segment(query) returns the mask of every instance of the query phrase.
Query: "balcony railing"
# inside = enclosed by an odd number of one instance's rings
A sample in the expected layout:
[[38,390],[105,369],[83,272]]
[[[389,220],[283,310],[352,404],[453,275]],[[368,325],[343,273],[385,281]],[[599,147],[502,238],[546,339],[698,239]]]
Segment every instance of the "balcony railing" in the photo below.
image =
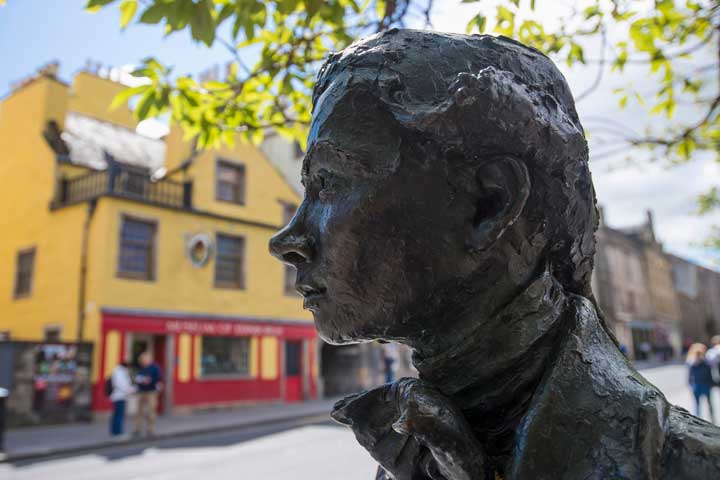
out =
[[116,166],[112,166],[104,171],[95,171],[72,178],[62,178],[56,203],[59,206],[71,204],[89,200],[105,195],[116,196],[170,207],[188,209],[192,209],[192,182],[180,182],[169,180],[152,181],[147,175]]

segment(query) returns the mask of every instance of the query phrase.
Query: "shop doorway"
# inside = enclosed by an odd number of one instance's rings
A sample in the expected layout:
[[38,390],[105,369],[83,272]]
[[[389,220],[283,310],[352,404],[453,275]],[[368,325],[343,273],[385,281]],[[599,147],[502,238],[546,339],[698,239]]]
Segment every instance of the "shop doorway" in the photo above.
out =
[[168,389],[171,387],[172,376],[172,372],[167,369],[167,335],[155,335],[139,333],[130,333],[129,352],[129,357],[131,364],[132,379],[141,367],[139,359],[143,352],[149,352],[160,368],[163,376],[163,390],[158,396],[158,413],[163,413],[166,409]]
[[286,340],[284,353],[285,365],[285,402],[297,402],[303,400],[303,383],[302,374],[303,370],[302,353],[302,340]]

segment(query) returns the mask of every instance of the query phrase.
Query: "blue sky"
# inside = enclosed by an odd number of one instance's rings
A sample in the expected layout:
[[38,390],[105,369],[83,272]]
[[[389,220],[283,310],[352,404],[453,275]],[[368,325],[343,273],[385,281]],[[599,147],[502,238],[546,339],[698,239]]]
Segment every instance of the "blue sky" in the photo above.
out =
[[60,76],[68,81],[75,72],[83,67],[87,59],[109,66],[119,67],[124,65],[135,64],[150,54],[175,67],[177,73],[196,73],[210,67],[216,63],[223,64],[230,58],[228,53],[222,46],[216,45],[210,50],[193,42],[187,32],[181,32],[165,37],[160,27],[133,24],[124,31],[119,29],[119,11],[115,5],[93,14],[84,11],[85,0],[7,0],[7,6],[0,8],[0,95],[4,96],[10,90],[10,84],[31,74],[41,65],[53,60],[60,60]]
[[[0,97],[10,90],[10,84],[34,73],[38,67],[52,60],[60,61],[60,76],[68,81],[89,59],[108,67],[119,67],[135,64],[150,54],[165,64],[174,66],[174,72],[180,74],[195,74],[216,64],[222,65],[230,59],[229,53],[220,44],[210,49],[193,42],[187,32],[181,32],[165,37],[160,27],[131,24],[124,33],[119,27],[119,10],[114,5],[95,14],[84,12],[85,0],[7,0],[7,5],[0,9]],[[720,165],[708,158],[699,158],[685,166],[671,169],[657,163],[649,165],[642,160],[646,153],[629,151],[591,164],[599,202],[605,206],[606,221],[610,226],[621,227],[639,223],[644,220],[646,208],[654,209],[657,234],[668,250],[710,266],[719,257],[717,252],[698,246],[709,233],[712,225],[720,225],[720,213],[698,218],[696,199],[698,194],[719,183]],[[621,75],[606,70],[601,87],[577,106],[581,120],[601,116],[617,119],[628,125],[641,127],[661,120],[631,106],[623,111],[619,110],[613,88],[631,83],[642,86],[655,81],[645,69],[628,69]],[[440,1],[432,22],[437,30],[464,33],[466,23],[486,2],[459,5],[459,0]],[[559,63],[574,94],[584,91],[593,81],[597,70],[590,68],[576,68],[569,70]],[[551,5],[541,11],[542,22],[551,22],[559,16]],[[586,57],[597,58],[592,45],[586,45]],[[677,116],[696,117],[698,112],[680,111]],[[627,165],[626,156],[641,160],[634,165]],[[590,130],[591,160],[593,149],[593,136]]]

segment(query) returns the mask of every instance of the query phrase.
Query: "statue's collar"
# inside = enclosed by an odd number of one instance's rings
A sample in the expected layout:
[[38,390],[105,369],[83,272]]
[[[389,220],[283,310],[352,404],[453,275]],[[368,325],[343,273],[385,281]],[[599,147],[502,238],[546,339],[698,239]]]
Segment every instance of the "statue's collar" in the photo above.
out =
[[[491,318],[479,319],[463,336],[463,340],[445,351],[430,357],[421,357],[416,351],[412,361],[423,379],[433,384],[448,396],[455,396],[471,387],[485,385],[491,390],[500,377],[506,377],[500,383],[516,380],[514,371],[519,367],[527,374],[534,370],[528,362],[545,363],[537,348],[548,342],[548,337],[552,337],[566,304],[566,298],[563,288],[547,270]],[[476,394],[482,394],[485,388],[473,388]]]
[[547,270],[491,318],[480,318],[465,325],[472,325],[462,336],[463,340],[437,355],[423,358],[416,352],[412,360],[420,374],[420,378],[432,384],[452,400],[463,412],[471,424],[477,438],[485,447],[494,467],[500,471],[509,459],[514,445],[516,429],[525,415],[536,390],[552,360],[552,356],[557,343],[567,305],[567,299],[563,287]]

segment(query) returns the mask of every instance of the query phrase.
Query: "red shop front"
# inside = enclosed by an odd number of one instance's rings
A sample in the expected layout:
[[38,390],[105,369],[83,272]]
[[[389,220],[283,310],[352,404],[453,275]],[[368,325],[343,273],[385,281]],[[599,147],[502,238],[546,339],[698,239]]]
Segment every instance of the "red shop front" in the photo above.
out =
[[317,398],[318,355],[316,334],[312,324],[299,321],[265,320],[246,318],[220,318],[207,316],[103,310],[100,347],[99,380],[94,387],[93,410],[109,410],[110,404],[103,391],[104,380],[122,358],[129,361],[132,369],[137,368],[138,355],[149,351],[162,370],[165,380],[159,404],[160,411],[166,411],[170,408],[191,408],[265,402],[294,402]]

